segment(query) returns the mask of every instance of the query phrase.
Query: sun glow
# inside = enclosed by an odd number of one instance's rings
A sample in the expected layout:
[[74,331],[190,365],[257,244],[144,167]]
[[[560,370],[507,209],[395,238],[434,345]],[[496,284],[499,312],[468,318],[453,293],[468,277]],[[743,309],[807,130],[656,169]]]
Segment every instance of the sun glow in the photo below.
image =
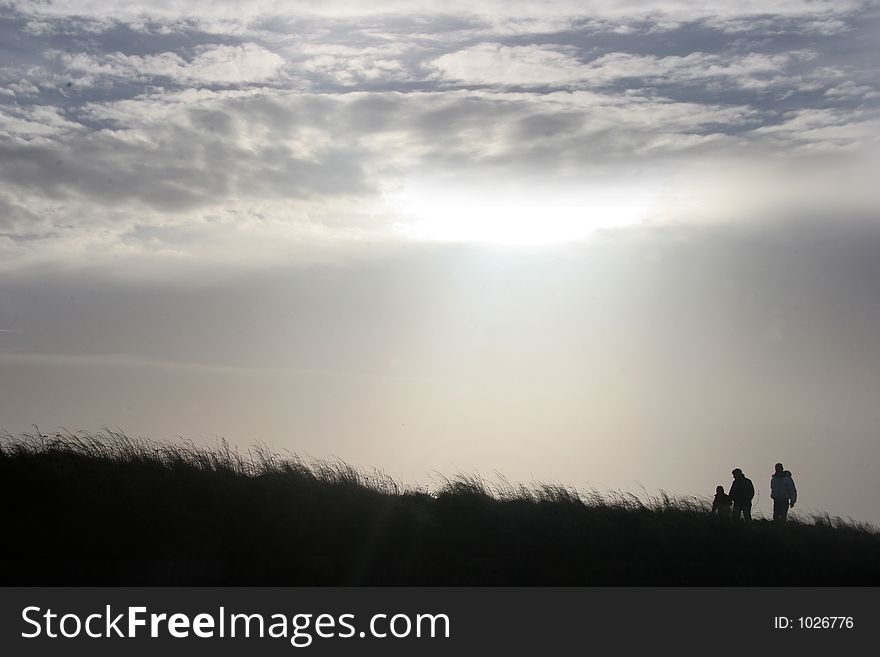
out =
[[655,194],[646,188],[638,189],[611,188],[584,190],[573,193],[525,193],[521,191],[491,193],[472,191],[442,189],[423,186],[411,186],[392,199],[392,204],[401,221],[395,224],[395,229],[413,239],[458,242],[480,242],[511,245],[540,245],[587,239],[598,229],[638,224],[646,219],[654,203]]

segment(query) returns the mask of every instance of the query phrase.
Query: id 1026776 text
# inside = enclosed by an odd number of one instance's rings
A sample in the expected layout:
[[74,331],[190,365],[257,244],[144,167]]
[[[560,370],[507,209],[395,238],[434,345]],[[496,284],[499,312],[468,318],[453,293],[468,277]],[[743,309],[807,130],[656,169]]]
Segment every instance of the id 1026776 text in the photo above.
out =
[[802,616],[794,618],[783,616],[776,616],[773,620],[773,625],[774,629],[828,630],[853,629],[854,625],[854,621],[853,617],[847,616]]

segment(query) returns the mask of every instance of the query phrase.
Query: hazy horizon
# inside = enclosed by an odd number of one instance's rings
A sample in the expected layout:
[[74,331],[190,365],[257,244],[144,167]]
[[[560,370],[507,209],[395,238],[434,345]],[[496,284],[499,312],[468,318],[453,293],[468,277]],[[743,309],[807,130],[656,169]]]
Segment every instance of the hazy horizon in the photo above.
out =
[[758,488],[757,509],[770,515],[769,478],[777,460],[793,471],[801,496],[795,511],[822,511],[880,524],[875,498],[880,489],[880,195],[878,185],[878,3],[780,0],[703,5],[675,0],[629,4],[595,1],[447,3],[442,11],[425,2],[327,3],[124,2],[111,9],[90,1],[7,2],[0,17],[0,431],[120,428],[130,435],[211,442],[222,436],[243,449],[259,440],[274,449],[381,469],[407,483],[429,483],[436,474],[499,473],[512,481],[556,481],[577,487],[709,496],[740,466]]

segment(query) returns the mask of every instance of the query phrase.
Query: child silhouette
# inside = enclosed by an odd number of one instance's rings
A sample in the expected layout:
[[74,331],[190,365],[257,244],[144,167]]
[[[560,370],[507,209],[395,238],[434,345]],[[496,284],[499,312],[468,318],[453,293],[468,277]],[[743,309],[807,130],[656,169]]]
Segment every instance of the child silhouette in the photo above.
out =
[[716,493],[713,501],[712,514],[716,514],[720,517],[728,517],[730,514],[730,509],[732,501],[729,495],[725,494],[723,486],[720,485],[716,487]]

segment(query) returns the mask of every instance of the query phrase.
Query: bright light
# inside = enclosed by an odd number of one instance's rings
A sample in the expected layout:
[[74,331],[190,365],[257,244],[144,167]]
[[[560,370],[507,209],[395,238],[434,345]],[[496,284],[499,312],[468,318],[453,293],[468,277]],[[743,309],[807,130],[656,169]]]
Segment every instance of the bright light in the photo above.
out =
[[461,242],[482,242],[512,245],[539,245],[586,239],[597,229],[637,224],[645,219],[653,204],[654,194],[648,190],[617,189],[587,190],[564,194],[543,192],[533,193],[516,192],[492,193],[434,188],[423,185],[409,185],[404,192],[392,198],[391,203],[401,220],[394,226],[398,231],[414,239]]

